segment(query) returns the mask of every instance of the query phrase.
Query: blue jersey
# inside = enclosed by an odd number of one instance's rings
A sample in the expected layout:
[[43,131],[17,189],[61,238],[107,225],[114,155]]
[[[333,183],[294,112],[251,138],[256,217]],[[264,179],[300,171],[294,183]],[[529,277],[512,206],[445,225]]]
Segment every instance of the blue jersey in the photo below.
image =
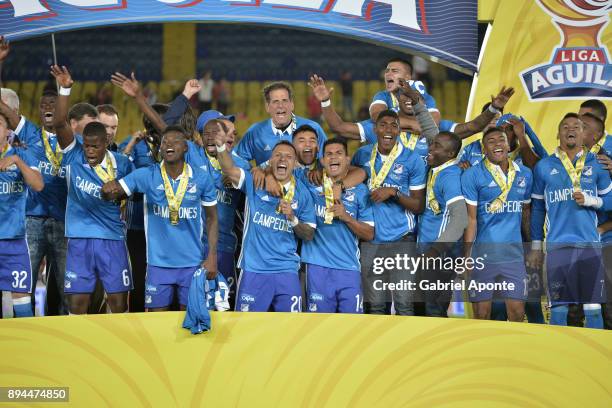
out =
[[[21,141],[27,145],[27,149],[35,161],[37,166],[43,177],[44,187],[39,193],[29,189],[27,201],[26,212],[27,216],[51,217],[60,221],[64,221],[66,209],[67,191],[65,178],[66,174],[65,166],[62,166],[58,169],[53,166],[47,158],[42,138],[42,129],[38,127],[23,117],[16,129],[16,133]],[[55,153],[57,146],[57,139],[55,135],[49,134],[48,142]]]
[[[376,104],[381,104],[392,110],[396,112],[400,112],[399,102],[398,104],[397,98],[393,98],[389,91],[384,90],[376,93],[372,100],[370,107]],[[428,111],[433,112],[438,112],[438,111],[435,99],[429,94],[427,92],[424,85],[421,81],[410,81],[412,87],[421,93]]]
[[[405,235],[415,231],[416,224],[415,215],[400,205],[393,197],[382,203],[372,203],[373,210],[376,223],[374,243],[392,242],[398,240]],[[386,187],[398,188],[402,194],[409,195],[409,190],[420,190],[425,188],[426,172],[425,166],[419,155],[407,149],[400,143],[399,146],[400,152],[381,186]],[[354,166],[362,167],[366,172],[368,180],[371,176],[370,169],[371,150],[378,145],[368,145],[360,148],[354,155],[352,162]],[[375,162],[375,170],[379,172],[383,164],[381,154],[377,152]]]
[[[597,215],[594,209],[578,205],[573,198],[573,187],[570,178],[556,153],[539,161],[535,167],[534,172],[535,181],[532,197],[536,200],[544,200],[546,211],[545,225],[547,230],[546,241],[550,243],[576,244],[600,241],[596,228],[597,224]],[[603,196],[608,194],[612,188],[609,172],[602,167],[597,160],[595,155],[588,153],[580,180],[581,190],[593,196]],[[541,241],[543,233],[534,229],[532,233],[532,239]],[[577,154],[574,163],[579,159]]]
[[[236,248],[237,238],[234,232],[234,228],[236,213],[242,197],[242,192],[238,190],[224,185],[221,171],[214,168],[210,163],[209,159],[206,158],[208,164],[203,166],[203,170],[208,171],[212,176],[216,190],[217,207],[219,231],[218,245],[217,250],[234,254]],[[250,169],[250,164],[238,156],[232,150],[232,158],[236,166],[241,168],[248,172]],[[207,237],[204,233],[203,238],[203,245],[208,246]],[[203,222],[205,222],[206,216],[203,212]]]
[[277,143],[282,140],[292,142],[292,135],[294,130],[303,125],[310,125],[317,133],[319,149],[319,156],[321,156],[323,149],[323,145],[327,139],[326,134],[318,123],[298,116],[294,116],[294,121],[285,131],[281,131],[275,128],[271,119],[264,120],[251,126],[244,135],[238,144],[235,149],[235,153],[247,161],[255,160],[257,166],[269,160],[272,150]]
[[[127,203],[126,221],[129,230],[144,230],[144,220],[142,195],[138,193],[131,196]],[[144,140],[141,140],[136,143],[131,152],[128,156],[130,160],[134,165],[136,169],[155,165],[156,163],[149,148]],[[130,136],[118,146],[118,151],[123,152],[132,137]]]
[[[86,161],[82,145],[75,139],[72,144],[64,150],[63,163],[66,167],[66,180],[68,187],[68,197],[67,201],[65,235],[69,238],[92,238],[114,240],[125,240],[125,226],[121,218],[119,203],[103,200],[101,196],[101,188],[104,183]],[[115,152],[109,152],[111,159],[111,164],[115,171],[116,179],[123,178],[133,170],[133,166],[127,157]],[[104,159],[101,165],[106,170],[106,160]]]
[[[14,163],[8,170],[0,173],[0,239],[17,239],[25,237],[25,228],[26,202],[28,190],[22,174]],[[14,148],[9,145],[8,150],[5,157],[16,155],[30,167],[38,171],[37,160],[29,151],[18,148]]]
[[[606,135],[604,144],[602,146],[603,153],[605,153],[608,157],[612,158],[612,135]],[[598,211],[598,221],[600,225],[606,222],[612,218],[608,212],[604,211]],[[602,243],[607,243],[612,242],[612,231],[607,231],[609,232],[604,233],[600,238]]]
[[[285,215],[276,212],[280,199],[269,195],[265,190],[260,190],[255,188],[251,174],[241,169],[242,176],[238,186],[246,195],[245,214],[245,222],[243,234],[242,250],[239,259],[239,267],[244,271],[259,273],[298,273],[300,259],[297,253],[297,239]],[[314,208],[310,193],[307,188],[300,180],[296,179],[295,193],[291,204],[298,221],[316,227],[316,222]]]
[[[203,260],[202,245],[202,238],[204,227],[202,215],[202,206],[216,206],[216,192],[209,173],[187,164],[187,174],[188,180],[187,189],[179,209],[179,221],[177,225],[172,225],[169,218],[169,208],[162,177],[160,164],[136,170],[119,182],[128,196],[138,191],[144,195],[145,220],[145,226],[147,246],[147,263],[156,267],[173,268],[184,268],[198,266]],[[182,179],[180,175],[176,180],[168,177],[175,193]]]
[[447,132],[454,132],[456,127],[459,124],[455,122],[450,120],[442,119],[438,125],[438,127],[440,132],[446,131]]
[[[358,239],[345,223],[337,219],[333,220],[332,224],[325,224],[325,212],[326,204],[322,186],[316,186],[304,180],[313,198],[315,208],[317,227],[314,240],[302,242],[301,254],[303,262],[329,268],[360,271]],[[341,200],[347,212],[356,220],[374,225],[374,217],[369,196],[369,191],[365,185],[361,184],[353,188],[346,189],[342,194]]]
[[502,208],[492,214],[490,208],[491,203],[501,195],[501,190],[483,162],[465,171],[461,178],[462,191],[467,204],[477,207],[477,234],[475,242],[490,243],[511,243],[522,242],[521,229],[522,209],[523,203],[530,203],[533,183],[533,176],[531,171],[526,167],[514,162],[515,178],[506,200]]
[[465,162],[465,161],[469,162],[471,166],[475,166],[482,162],[484,156],[482,149],[481,139],[479,139],[474,141],[463,147],[459,160],[461,162]]
[[461,187],[461,177],[462,171],[455,163],[439,171],[434,186],[434,196],[440,206],[440,214],[434,214],[427,199],[424,213],[419,217],[418,232],[418,241],[425,243],[435,242],[445,230],[449,219],[448,206],[452,203],[463,199]]

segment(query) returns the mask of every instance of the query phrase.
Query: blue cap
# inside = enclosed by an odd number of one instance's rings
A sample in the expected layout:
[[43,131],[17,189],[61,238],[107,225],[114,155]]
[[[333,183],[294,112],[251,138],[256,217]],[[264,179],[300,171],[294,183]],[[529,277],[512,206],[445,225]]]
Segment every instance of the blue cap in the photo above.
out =
[[206,125],[210,120],[219,119],[226,119],[232,121],[230,122],[235,122],[235,115],[224,115],[220,112],[215,110],[207,110],[209,111],[202,112],[198,118],[196,128],[199,133],[201,133]]

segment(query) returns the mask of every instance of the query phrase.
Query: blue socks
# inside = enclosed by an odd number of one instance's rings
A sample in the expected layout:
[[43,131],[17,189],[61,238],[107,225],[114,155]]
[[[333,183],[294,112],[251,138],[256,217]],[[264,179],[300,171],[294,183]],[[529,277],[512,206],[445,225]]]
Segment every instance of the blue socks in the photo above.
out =
[[598,304],[593,305],[591,304],[586,304],[583,306],[585,318],[585,328],[603,329],[603,319],[601,311],[601,306]]
[[567,326],[568,305],[561,305],[559,306],[552,306],[551,311],[550,324],[552,325]]

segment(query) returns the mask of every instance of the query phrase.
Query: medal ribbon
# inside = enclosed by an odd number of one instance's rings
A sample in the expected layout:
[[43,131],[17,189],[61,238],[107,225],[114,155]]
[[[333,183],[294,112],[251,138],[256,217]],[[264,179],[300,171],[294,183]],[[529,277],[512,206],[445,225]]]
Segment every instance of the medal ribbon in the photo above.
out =
[[[295,194],[295,188],[296,184],[295,179],[293,176],[291,176],[289,189],[287,189],[282,185],[280,185],[281,189],[283,192],[283,196],[281,200],[287,202],[287,203],[291,203]],[[280,204],[276,211],[278,213],[280,213]]]
[[573,165],[566,152],[558,148],[557,147],[556,152],[557,156],[559,157],[564,168],[569,176],[573,186],[574,191],[581,191],[581,187],[580,182],[581,174],[584,168],[587,154],[585,150],[577,161],[575,166]]
[[58,142],[56,145],[55,153],[50,145],[48,132],[43,128],[41,130],[41,136],[45,151],[45,154],[47,158],[57,172],[61,166],[63,154]]
[[370,168],[371,172],[370,177],[370,191],[379,188],[382,184],[387,176],[390,170],[392,165],[399,155],[400,153],[399,145],[400,144],[396,143],[391,151],[388,156],[386,160],[383,160],[382,166],[379,173],[377,175],[375,168],[375,163],[378,150],[378,143],[376,143],[372,149],[370,161]]
[[507,177],[505,177],[500,167],[493,165],[487,158],[484,161],[485,166],[492,176],[494,180],[501,190],[501,194],[490,204],[490,212],[493,213],[501,209],[503,205],[506,201],[516,175],[516,172],[513,160],[509,160]]
[[103,183],[107,183],[115,179],[115,170],[112,165],[112,161],[109,153],[107,150],[105,157],[106,170],[102,167],[101,163],[93,167],[95,172],[102,181]]
[[594,154],[598,154],[602,147],[605,141],[605,135],[601,137],[601,138],[598,142],[591,147],[590,152]]
[[189,178],[187,175],[187,164],[185,161],[181,175],[179,176],[180,180],[176,194],[175,194],[166,171],[165,163],[160,164],[161,172],[164,185],[165,194],[167,199],[169,209],[170,221],[172,225],[178,225],[179,219],[179,210],[183,199],[186,192]]
[[441,171],[450,166],[456,164],[456,159],[451,159],[438,167],[429,171],[429,175],[427,185],[427,201],[434,215],[438,215],[441,211],[439,202],[436,200],[434,190],[436,180]]

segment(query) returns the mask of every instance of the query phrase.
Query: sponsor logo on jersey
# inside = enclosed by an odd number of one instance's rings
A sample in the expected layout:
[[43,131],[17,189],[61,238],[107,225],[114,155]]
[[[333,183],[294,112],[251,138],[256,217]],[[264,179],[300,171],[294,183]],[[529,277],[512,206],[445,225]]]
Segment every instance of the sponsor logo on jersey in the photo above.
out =
[[554,175],[559,174],[559,171],[555,168],[553,168],[550,173],[550,175]]

